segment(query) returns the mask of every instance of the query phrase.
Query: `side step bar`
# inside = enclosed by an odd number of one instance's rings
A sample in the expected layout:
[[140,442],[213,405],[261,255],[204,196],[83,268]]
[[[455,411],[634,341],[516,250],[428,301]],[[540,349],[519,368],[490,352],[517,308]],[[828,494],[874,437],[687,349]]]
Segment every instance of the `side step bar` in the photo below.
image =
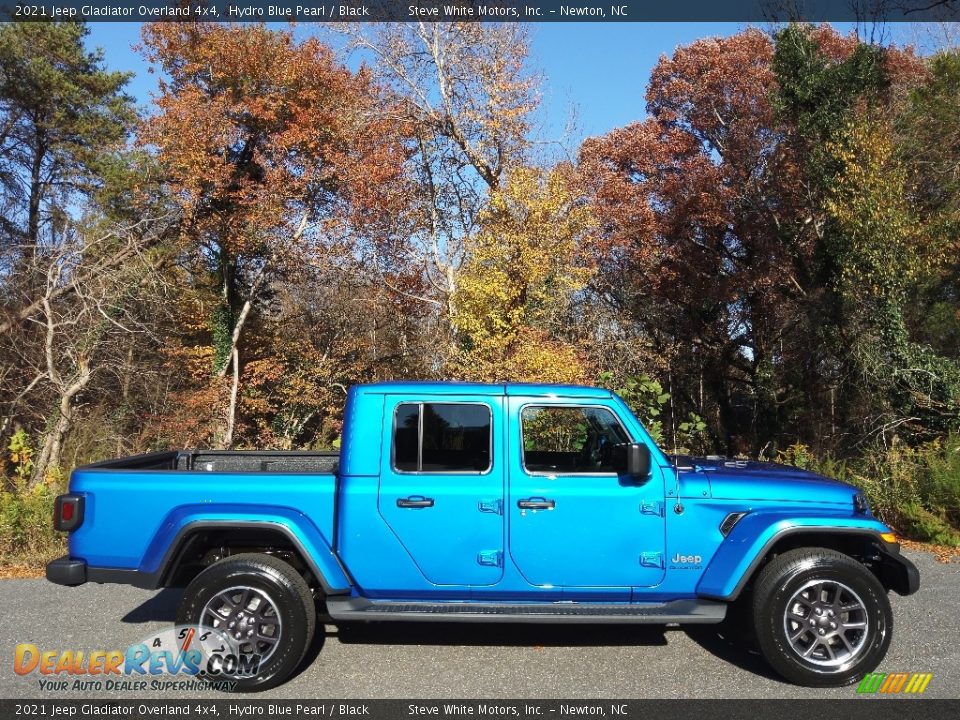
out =
[[726,614],[727,603],[694,599],[682,599],[664,603],[624,604],[570,603],[514,604],[445,602],[441,603],[377,601],[360,598],[327,597],[326,604],[329,616],[336,621],[481,622],[619,624],[632,623],[655,624],[709,624],[722,622]]

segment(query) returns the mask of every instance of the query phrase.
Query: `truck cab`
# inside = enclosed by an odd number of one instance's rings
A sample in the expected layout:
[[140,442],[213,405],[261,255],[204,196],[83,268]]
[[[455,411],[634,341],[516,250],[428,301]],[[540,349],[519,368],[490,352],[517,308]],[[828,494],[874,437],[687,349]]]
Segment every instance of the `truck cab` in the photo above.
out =
[[[380,428],[377,453],[370,453],[369,437],[359,445],[352,438],[343,447],[340,551],[363,595],[370,597],[420,598],[438,596],[518,600],[583,600],[629,602],[634,594],[663,584],[666,567],[665,504],[670,463],[621,401],[607,390],[552,386],[505,386],[429,384],[391,384],[360,387],[348,403],[348,424]],[[614,447],[628,443],[640,443],[650,456],[648,474],[641,478],[619,474],[614,464]],[[371,528],[370,509],[375,506],[380,522]],[[354,452],[365,459],[355,465]]]
[[[240,689],[260,689],[283,681],[304,655],[320,603],[334,622],[398,620],[492,622],[741,623],[781,675],[806,685],[854,682],[879,663],[890,641],[891,613],[887,591],[909,594],[918,588],[918,574],[856,488],[794,468],[752,461],[666,456],[618,395],[600,388],[552,385],[389,382],[351,387],[345,408],[342,450],[339,457],[313,453],[183,451],[140,456],[76,469],[68,493],[57,500],[58,526],[69,532],[69,555],[48,566],[48,578],[59,583],[124,582],[145,587],[186,586],[179,621],[229,632],[248,619],[231,587],[248,587],[254,608],[270,606],[277,622],[249,630],[274,641],[242,642],[242,651],[260,656],[266,671],[239,681]],[[299,638],[273,636],[282,627],[302,629]],[[128,539],[120,548],[111,539],[119,530]]]

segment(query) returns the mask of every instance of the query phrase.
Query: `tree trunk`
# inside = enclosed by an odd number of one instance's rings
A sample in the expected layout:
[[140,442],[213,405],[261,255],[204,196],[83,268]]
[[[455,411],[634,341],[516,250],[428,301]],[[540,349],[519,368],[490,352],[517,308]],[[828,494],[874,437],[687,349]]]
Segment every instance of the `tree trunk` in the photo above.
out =
[[226,428],[223,443],[223,449],[230,449],[232,446],[236,420],[236,411],[239,381],[239,362],[238,351],[235,346],[232,351],[231,362],[233,369],[233,374]]
[[78,374],[73,382],[62,394],[58,409],[58,415],[53,427],[46,437],[34,467],[31,482],[31,488],[45,481],[49,473],[61,466],[63,445],[65,438],[72,428],[76,409],[74,405],[75,398],[83,391],[90,381],[91,373],[87,363],[81,361]]
[[44,141],[38,137],[30,173],[30,182],[28,206],[28,241],[33,247],[33,252],[36,257],[39,241],[40,209],[43,192],[43,184],[41,176],[46,149]]

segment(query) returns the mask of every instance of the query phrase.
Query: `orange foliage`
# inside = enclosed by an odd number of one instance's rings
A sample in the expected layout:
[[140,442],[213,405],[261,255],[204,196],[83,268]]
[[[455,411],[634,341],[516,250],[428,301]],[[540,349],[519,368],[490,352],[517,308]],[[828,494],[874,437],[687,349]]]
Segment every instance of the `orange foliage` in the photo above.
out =
[[189,221],[183,226],[195,241],[210,233],[228,254],[237,255],[259,250],[269,231],[295,228],[302,212],[314,212],[333,203],[348,204],[350,214],[363,215],[383,201],[382,187],[399,178],[405,154],[392,129],[371,112],[379,97],[366,70],[354,74],[336,62],[331,51],[313,37],[298,44],[289,31],[274,31],[262,26],[233,26],[218,24],[155,23],[143,27],[144,54],[171,77],[159,81],[158,111],[141,129],[140,142],[156,148],[169,173],[169,182]]

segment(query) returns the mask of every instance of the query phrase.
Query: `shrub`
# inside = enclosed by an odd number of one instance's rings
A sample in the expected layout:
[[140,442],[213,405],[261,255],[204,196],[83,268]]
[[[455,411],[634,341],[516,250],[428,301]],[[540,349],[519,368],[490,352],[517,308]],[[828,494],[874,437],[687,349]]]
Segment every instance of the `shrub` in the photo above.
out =
[[54,530],[52,524],[54,500],[60,490],[44,483],[29,489],[15,480],[13,489],[0,491],[0,557],[0,561],[34,565],[39,565],[49,559],[65,552],[64,536]]
[[840,460],[831,457],[817,458],[806,445],[792,445],[779,455],[780,461],[855,485],[865,491],[875,514],[904,537],[960,547],[960,436],[954,434],[915,448],[896,443],[888,447],[879,446],[868,449],[863,455],[850,461]]
[[20,430],[12,436],[5,459],[11,477],[0,477],[0,562],[33,565],[39,566],[51,558],[64,553],[65,542],[63,536],[54,530],[52,525],[54,502],[57,494],[64,491],[66,483],[59,469],[49,474],[45,481],[30,487],[29,483],[32,467],[33,449],[28,435]]

